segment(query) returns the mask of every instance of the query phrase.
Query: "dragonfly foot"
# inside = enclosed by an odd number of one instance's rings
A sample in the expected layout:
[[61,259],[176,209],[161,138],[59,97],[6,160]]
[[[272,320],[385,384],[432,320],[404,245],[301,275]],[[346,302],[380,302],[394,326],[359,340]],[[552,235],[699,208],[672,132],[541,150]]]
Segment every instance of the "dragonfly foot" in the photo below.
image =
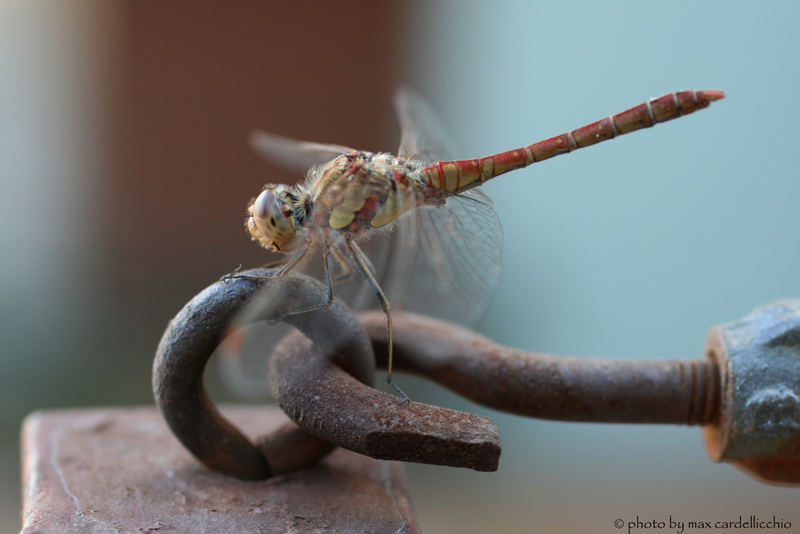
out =
[[386,381],[402,398],[402,404],[410,403],[410,399],[406,393],[393,382],[391,378],[387,376]]
[[233,278],[237,278],[241,276],[237,275],[242,269],[244,265],[240,264],[230,273],[228,273],[220,277],[219,281],[223,281],[223,282]]
[[265,276],[259,275],[241,274],[237,274],[234,270],[234,273],[229,273],[220,277],[219,281],[226,282],[233,279],[263,280],[273,280],[279,277],[275,276]]

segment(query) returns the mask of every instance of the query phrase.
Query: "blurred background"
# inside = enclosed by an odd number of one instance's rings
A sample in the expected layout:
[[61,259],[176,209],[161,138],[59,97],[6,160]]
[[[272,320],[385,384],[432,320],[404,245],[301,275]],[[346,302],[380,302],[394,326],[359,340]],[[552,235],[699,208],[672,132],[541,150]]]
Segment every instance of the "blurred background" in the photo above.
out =
[[[299,138],[340,143],[364,149],[394,151],[400,138],[390,99],[396,86],[413,86],[437,108],[463,157],[485,155],[546,138],[676,89],[726,89],[728,98],[695,115],[516,172],[486,186],[505,227],[504,273],[496,299],[479,330],[502,344],[559,354],[632,358],[699,357],[710,326],[740,318],[762,303],[800,294],[800,154],[793,145],[800,109],[794,104],[800,85],[798,3],[672,1],[667,9],[640,2],[371,2],[173,2],[4,0],[0,2],[0,251],[0,529],[14,533],[19,527],[19,426],[26,413],[46,407],[152,404],[149,376],[154,349],[167,322],[192,295],[238,265],[257,266],[268,260],[242,231],[245,204],[265,182],[299,179],[251,153],[245,137],[255,127]],[[426,532],[553,531],[610,532],[615,519],[733,520],[739,515],[775,516],[800,527],[797,490],[763,486],[732,467],[709,462],[698,428],[557,423],[506,416],[467,402],[424,382],[401,378],[413,399],[492,416],[505,441],[500,470],[492,474],[409,464],[408,483],[420,523]],[[215,400],[236,398],[215,385]]]

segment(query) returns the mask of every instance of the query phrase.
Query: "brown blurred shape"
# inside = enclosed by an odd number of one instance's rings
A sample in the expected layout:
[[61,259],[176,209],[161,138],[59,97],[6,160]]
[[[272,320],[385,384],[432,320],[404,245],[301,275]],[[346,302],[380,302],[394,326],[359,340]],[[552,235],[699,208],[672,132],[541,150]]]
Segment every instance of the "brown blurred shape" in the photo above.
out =
[[242,228],[246,203],[267,182],[296,182],[303,174],[278,168],[255,155],[247,145],[247,134],[256,128],[305,139],[334,142],[367,149],[392,150],[399,137],[390,99],[398,83],[396,61],[401,22],[399,5],[394,2],[243,2],[225,3],[180,1],[167,3],[127,2],[123,11],[121,58],[121,97],[114,115],[116,156],[108,185],[106,238],[110,254],[111,287],[118,298],[143,300],[142,307],[165,294],[179,300],[240,263],[252,267],[275,259],[250,241]]

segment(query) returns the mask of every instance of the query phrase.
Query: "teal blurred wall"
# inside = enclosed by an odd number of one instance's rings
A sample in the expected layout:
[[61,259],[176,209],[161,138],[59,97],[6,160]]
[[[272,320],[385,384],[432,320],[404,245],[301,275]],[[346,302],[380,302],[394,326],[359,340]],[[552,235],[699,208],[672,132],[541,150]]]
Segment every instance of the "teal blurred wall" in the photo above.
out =
[[[800,88],[800,4],[793,2],[513,2],[418,2],[413,22],[416,52],[406,59],[422,89],[440,110],[464,157],[484,155],[546,138],[671,91],[682,89],[725,89],[727,98],[696,114],[509,174],[485,186],[505,226],[504,272],[497,298],[481,329],[499,343],[558,354],[632,358],[700,357],[710,326],[740,318],[762,303],[800,293],[800,154],[795,145],[800,112],[795,100]],[[490,532],[502,525],[515,532],[614,532],[613,519],[668,518],[720,521],[737,514],[784,517],[800,532],[799,492],[761,485],[730,466],[710,463],[697,428],[552,423],[505,416],[463,404],[497,419],[505,443],[499,474],[486,475],[412,466],[409,477],[422,524],[434,532]]]

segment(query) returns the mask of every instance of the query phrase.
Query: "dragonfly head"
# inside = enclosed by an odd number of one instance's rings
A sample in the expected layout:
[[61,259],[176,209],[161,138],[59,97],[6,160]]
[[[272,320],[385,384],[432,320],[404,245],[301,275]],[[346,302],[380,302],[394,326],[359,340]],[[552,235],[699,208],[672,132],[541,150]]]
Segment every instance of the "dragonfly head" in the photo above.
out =
[[290,187],[283,185],[268,184],[264,189],[249,205],[246,226],[252,238],[268,249],[283,253],[291,252],[303,243],[305,230],[301,227],[299,228],[294,212],[294,206],[299,198]]

